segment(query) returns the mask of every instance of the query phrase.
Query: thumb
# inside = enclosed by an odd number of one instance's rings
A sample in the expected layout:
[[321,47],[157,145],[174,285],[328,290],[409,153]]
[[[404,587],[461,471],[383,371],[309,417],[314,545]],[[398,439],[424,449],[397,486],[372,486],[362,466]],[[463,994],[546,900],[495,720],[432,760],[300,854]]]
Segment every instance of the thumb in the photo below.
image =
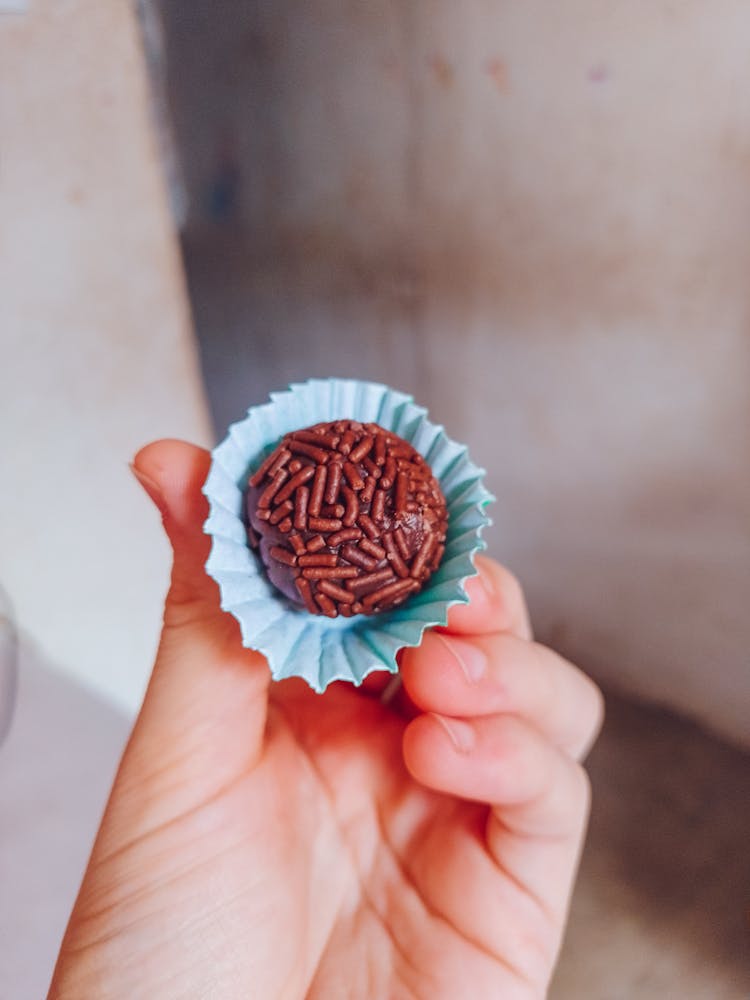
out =
[[[145,447],[133,458],[132,471],[161,513],[164,527],[173,551],[172,575],[164,612],[164,623],[155,665],[131,742],[138,749],[139,740],[150,754],[155,741],[168,752],[170,760],[188,759],[192,768],[203,770],[215,780],[231,780],[238,770],[255,762],[262,746],[266,717],[269,674],[265,658],[242,647],[238,623],[220,608],[218,588],[204,570],[211,543],[202,528],[209,510],[201,489],[209,470],[210,456],[206,450],[175,440],[160,440]],[[163,757],[155,766],[165,766]]]

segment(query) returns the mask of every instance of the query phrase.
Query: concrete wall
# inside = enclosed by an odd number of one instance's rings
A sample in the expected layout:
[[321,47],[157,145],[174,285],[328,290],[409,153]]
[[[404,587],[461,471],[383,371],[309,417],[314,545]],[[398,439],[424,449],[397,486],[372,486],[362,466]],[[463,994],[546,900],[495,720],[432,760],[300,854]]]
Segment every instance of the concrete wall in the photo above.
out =
[[172,434],[207,442],[209,433],[178,252],[149,118],[149,102],[138,31],[131,5],[113,0],[34,0],[24,14],[0,16],[0,343],[0,583],[13,601],[19,624],[58,666],[129,710],[138,704],[156,643],[169,561],[157,516],[129,474],[127,464],[138,447],[153,437]]
[[749,7],[740,0],[610,3],[389,2],[281,2],[271,5],[182,3],[165,0],[172,101],[192,209],[187,238],[195,306],[214,409],[219,426],[290,377],[342,373],[381,378],[413,391],[486,466],[497,496],[491,549],[517,571],[528,587],[538,631],[609,683],[676,706],[739,740],[750,739],[750,446],[750,114]]

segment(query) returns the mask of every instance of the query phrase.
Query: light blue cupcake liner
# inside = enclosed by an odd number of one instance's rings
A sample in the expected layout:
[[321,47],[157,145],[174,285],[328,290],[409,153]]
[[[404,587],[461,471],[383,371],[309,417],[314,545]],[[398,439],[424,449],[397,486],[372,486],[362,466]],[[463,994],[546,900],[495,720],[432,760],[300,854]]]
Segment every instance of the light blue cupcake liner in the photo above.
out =
[[[212,464],[203,490],[211,509],[203,530],[213,538],[206,569],[220,587],[221,607],[232,614],[240,625],[243,644],[266,655],[274,679],[300,676],[319,694],[333,681],[346,680],[358,685],[374,670],[397,672],[396,654],[402,647],[418,645],[426,628],[445,624],[450,606],[468,602],[464,582],[476,573],[474,555],[486,547],[480,532],[491,522],[484,509],[494,498],[481,483],[484,471],[471,462],[467,449],[448,438],[442,427],[427,420],[427,411],[413,402],[412,397],[379,384],[343,379],[312,379],[271,395],[271,402],[250,409],[245,419],[230,426],[227,436],[212,452]],[[443,562],[422,590],[400,607],[377,615],[330,619],[295,608],[269,583],[259,556],[249,547],[244,519],[244,491],[248,477],[286,433],[318,423],[343,419],[374,422],[406,439],[429,462],[446,498],[449,521]]]

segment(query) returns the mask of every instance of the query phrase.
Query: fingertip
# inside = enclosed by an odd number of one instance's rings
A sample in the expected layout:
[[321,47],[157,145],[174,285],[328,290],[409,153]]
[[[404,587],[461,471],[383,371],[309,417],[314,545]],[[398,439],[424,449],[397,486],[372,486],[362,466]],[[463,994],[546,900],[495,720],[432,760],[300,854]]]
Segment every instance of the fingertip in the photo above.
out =
[[140,448],[133,459],[131,468],[146,491],[162,512],[176,523],[191,528],[199,521],[204,521],[207,513],[207,504],[201,492],[201,488],[207,476],[211,460],[209,452],[198,446],[177,439],[161,439]]
[[518,580],[509,570],[489,557],[477,555],[475,561],[477,574],[467,580],[465,586],[469,603],[456,605],[450,609],[445,632],[484,634],[507,631],[515,634],[522,638],[531,638],[531,630],[523,590]]
[[467,682],[465,677],[461,674],[456,657],[451,653],[450,640],[440,633],[427,631],[419,646],[408,648],[403,651],[400,670],[405,689],[414,703],[424,712],[444,710],[448,704],[462,703],[462,688]]
[[143,446],[133,458],[132,465],[138,470],[165,487],[176,481],[204,479],[210,465],[210,454],[206,449],[179,439],[161,439]]
[[425,728],[426,715],[419,715],[406,726],[402,738],[402,745],[404,761],[408,770],[417,780],[421,780],[423,769],[423,763],[426,758],[423,735]]
[[441,771],[441,763],[446,753],[451,751],[451,742],[447,731],[441,724],[437,716],[431,713],[417,715],[407,726],[403,735],[403,757],[408,770],[421,783],[435,788],[434,776]]

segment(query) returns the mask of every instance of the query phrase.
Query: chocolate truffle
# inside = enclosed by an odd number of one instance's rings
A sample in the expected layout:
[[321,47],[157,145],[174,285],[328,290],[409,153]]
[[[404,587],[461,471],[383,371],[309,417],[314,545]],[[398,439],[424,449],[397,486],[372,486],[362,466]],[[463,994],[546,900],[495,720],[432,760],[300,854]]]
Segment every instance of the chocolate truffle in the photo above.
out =
[[319,424],[287,434],[249,479],[246,499],[249,542],[259,553],[272,583],[292,602],[313,614],[331,617],[382,612],[395,607],[420,590],[439,565],[444,552],[448,516],[444,496],[427,462],[407,441],[375,424],[343,420]]

